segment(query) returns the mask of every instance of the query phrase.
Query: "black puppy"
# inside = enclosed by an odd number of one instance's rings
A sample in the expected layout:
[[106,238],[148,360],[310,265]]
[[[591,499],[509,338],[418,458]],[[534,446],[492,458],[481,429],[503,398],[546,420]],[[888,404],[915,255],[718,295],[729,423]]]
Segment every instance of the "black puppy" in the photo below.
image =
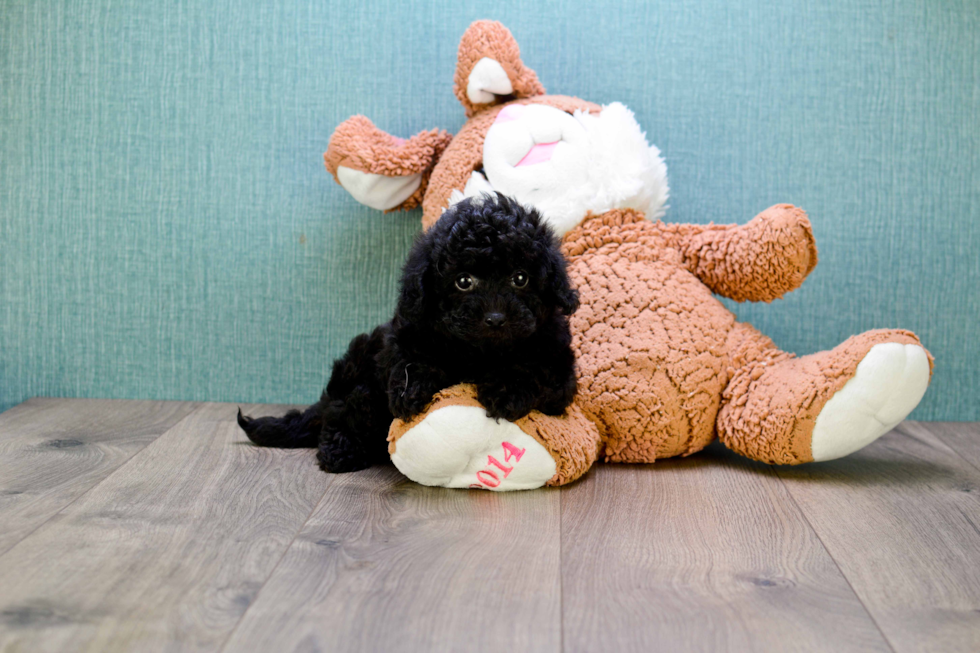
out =
[[451,207],[430,230],[417,239],[404,266],[399,301],[392,321],[353,339],[346,354],[333,364],[332,375],[319,401],[304,412],[292,411],[281,418],[250,418],[239,415],[238,422],[251,440],[260,445],[286,448],[319,446],[318,459],[322,470],[332,472],[356,471],[388,459],[386,438],[393,416],[407,419],[422,412],[438,391],[463,381],[477,385],[477,396],[490,417],[515,420],[535,409],[554,416],[565,412],[577,389],[567,316],[576,310],[579,296],[571,287],[557,238],[537,213],[498,193],[478,200],[464,200]]

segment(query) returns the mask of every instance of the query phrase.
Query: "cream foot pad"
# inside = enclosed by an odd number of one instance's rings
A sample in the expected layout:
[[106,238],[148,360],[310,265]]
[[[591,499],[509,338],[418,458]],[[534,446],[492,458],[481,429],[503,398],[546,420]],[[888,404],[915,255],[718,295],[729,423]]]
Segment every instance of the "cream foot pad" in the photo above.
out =
[[875,344],[859,363],[855,374],[826,404],[817,417],[812,437],[812,455],[814,461],[824,461],[843,457],[866,446],[898,425],[917,405],[922,398],[929,383],[930,371],[928,356],[920,345],[893,343]]
[[423,420],[401,435],[394,444],[391,460],[400,471],[413,481],[424,485],[454,488],[474,488],[501,491],[531,489],[545,485],[556,473],[556,463],[547,449],[513,423],[505,420],[497,421],[488,417],[481,406],[450,405],[432,411]]

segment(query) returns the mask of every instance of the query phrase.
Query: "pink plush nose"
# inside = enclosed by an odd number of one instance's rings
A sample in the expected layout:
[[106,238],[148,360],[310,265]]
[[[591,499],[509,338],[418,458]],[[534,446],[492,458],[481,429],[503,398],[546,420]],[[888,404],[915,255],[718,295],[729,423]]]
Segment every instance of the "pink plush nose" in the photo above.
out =
[[526,110],[526,105],[513,104],[507,106],[500,111],[495,119],[494,123],[500,123],[518,119]]
[[529,151],[514,167],[518,167],[537,164],[549,161],[552,157],[558,141],[550,143],[536,144]]

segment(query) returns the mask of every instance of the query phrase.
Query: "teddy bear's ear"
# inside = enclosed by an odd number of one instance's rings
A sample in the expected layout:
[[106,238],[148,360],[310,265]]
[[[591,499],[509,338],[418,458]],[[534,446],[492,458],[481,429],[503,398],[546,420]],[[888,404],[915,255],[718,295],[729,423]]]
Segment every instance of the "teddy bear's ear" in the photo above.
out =
[[365,116],[353,116],[339,125],[331,137],[324,159],[326,167],[336,181],[359,202],[372,208],[385,211],[412,209],[421,203],[432,169],[453,137],[447,132],[435,129],[421,132],[406,140],[391,135],[379,129]]
[[508,29],[498,22],[485,20],[472,23],[462,37],[459,48],[457,66],[454,79],[454,92],[464,108],[468,117],[483,109],[502,102],[544,94],[545,90],[534,71],[524,65],[520,58],[520,51],[516,41]]

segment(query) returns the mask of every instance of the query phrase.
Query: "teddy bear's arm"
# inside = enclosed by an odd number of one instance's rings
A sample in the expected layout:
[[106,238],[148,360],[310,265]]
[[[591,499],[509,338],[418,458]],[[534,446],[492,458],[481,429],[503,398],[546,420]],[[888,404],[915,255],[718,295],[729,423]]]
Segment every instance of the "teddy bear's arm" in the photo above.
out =
[[422,201],[433,166],[452,139],[451,135],[441,130],[423,131],[406,140],[391,135],[377,128],[368,118],[358,115],[348,119],[338,126],[331,137],[324,159],[327,169],[338,183],[342,186],[359,202],[375,209],[389,211],[414,209]]
[[799,287],[817,263],[817,252],[810,223],[804,210],[784,204],[771,207],[743,225],[666,225],[663,234],[669,245],[681,253],[686,267],[715,293],[737,301],[759,301],[770,302]]

